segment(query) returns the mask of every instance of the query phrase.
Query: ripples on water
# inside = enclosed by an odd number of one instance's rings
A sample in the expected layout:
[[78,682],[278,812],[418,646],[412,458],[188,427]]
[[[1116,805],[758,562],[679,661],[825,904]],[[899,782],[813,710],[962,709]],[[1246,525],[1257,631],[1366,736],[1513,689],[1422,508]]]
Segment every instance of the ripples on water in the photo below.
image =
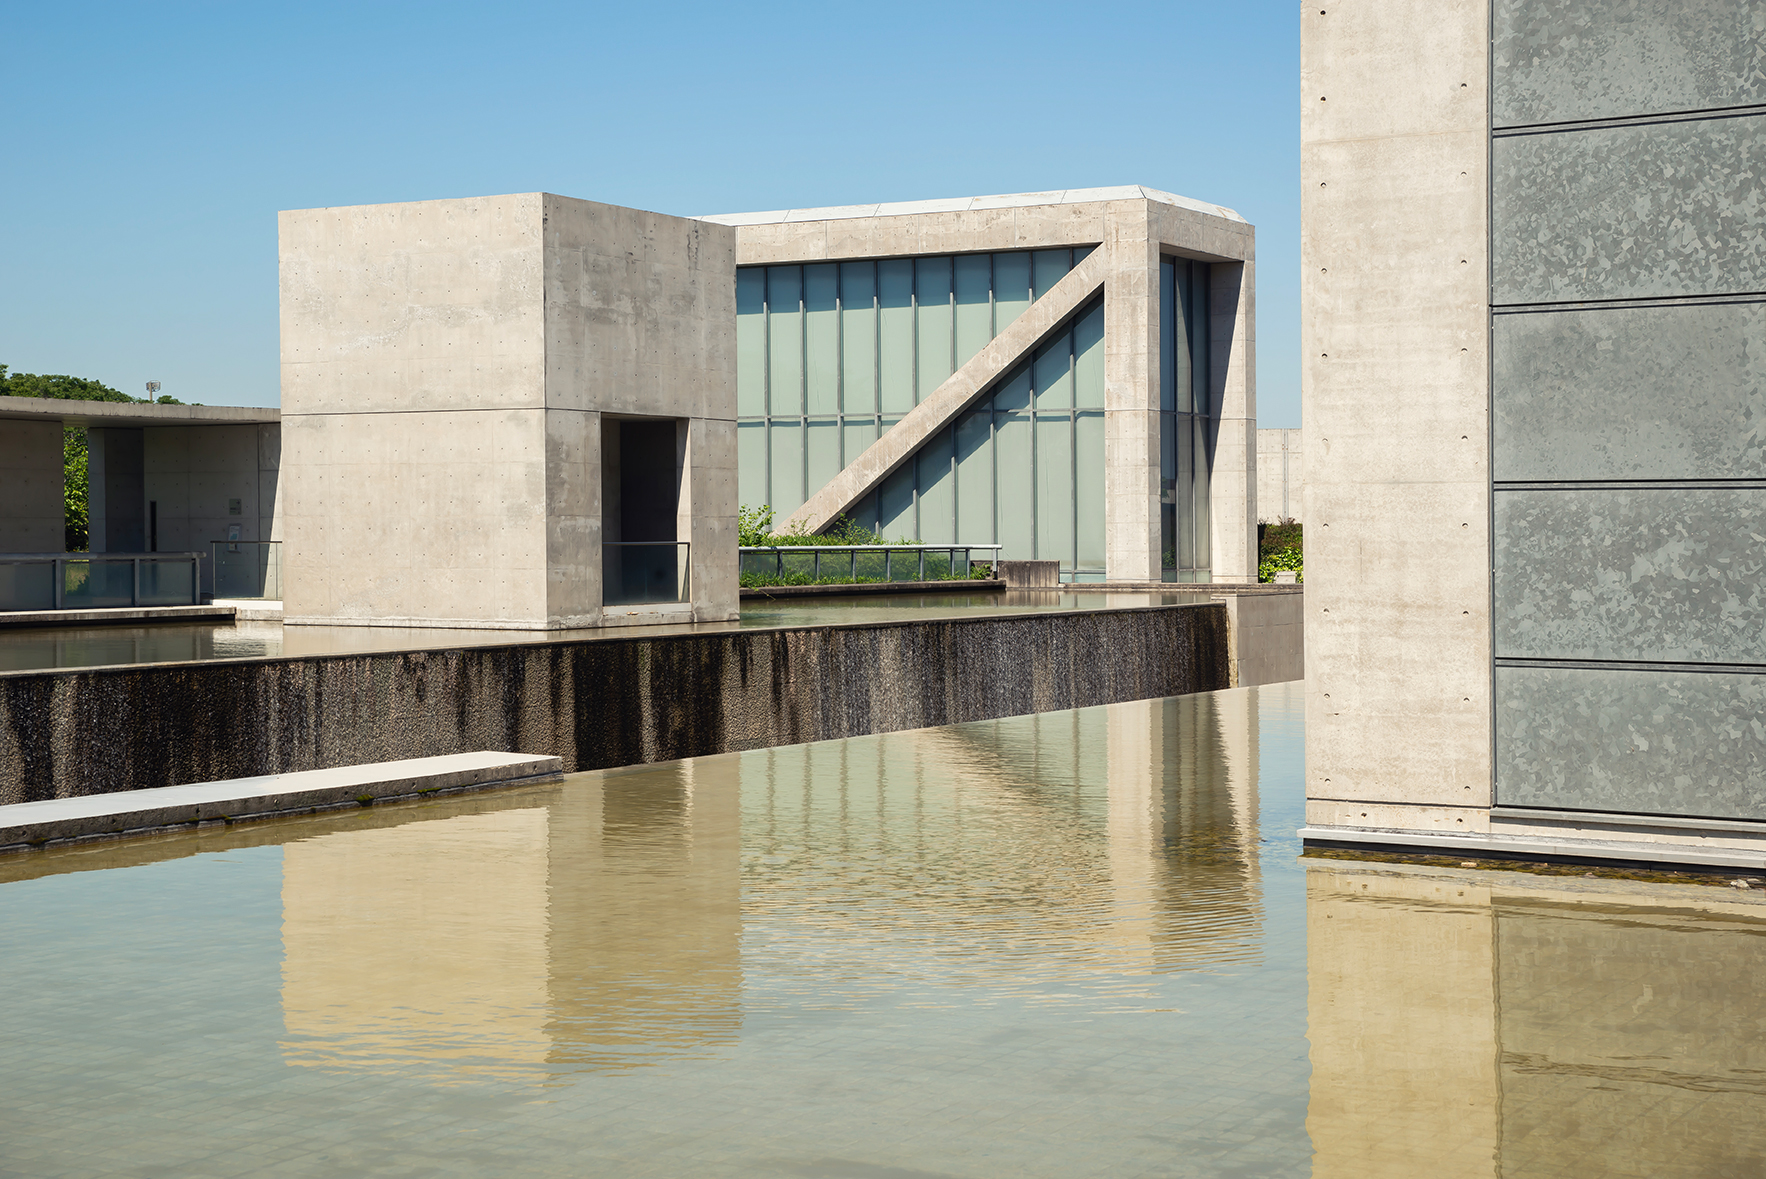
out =
[[1034,1175],[1751,1175],[1766,1146],[1762,907],[1747,898],[1701,891],[1297,861],[1293,830],[1301,823],[1300,692],[1291,684],[577,775],[565,783],[0,862],[0,1171],[28,1174],[462,1174],[903,1177]]

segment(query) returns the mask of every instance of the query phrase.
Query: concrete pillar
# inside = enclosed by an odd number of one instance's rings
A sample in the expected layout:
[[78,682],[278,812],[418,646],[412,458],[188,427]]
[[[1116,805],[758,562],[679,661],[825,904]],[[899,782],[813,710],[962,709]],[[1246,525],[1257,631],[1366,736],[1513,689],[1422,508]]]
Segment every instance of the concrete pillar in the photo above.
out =
[[64,547],[64,491],[63,428],[57,421],[0,420],[0,552],[61,552]]
[[1105,284],[1105,491],[1106,579],[1113,581],[1155,581],[1161,578],[1160,517],[1160,358],[1159,354],[1160,242],[1153,232],[1147,201],[1110,202],[1102,248],[1108,253],[1109,271]]
[[1254,261],[1248,257],[1242,262],[1217,262],[1211,267],[1210,314],[1210,400],[1219,421],[1210,483],[1212,516],[1212,580],[1216,582],[1256,582],[1257,574],[1255,336]]

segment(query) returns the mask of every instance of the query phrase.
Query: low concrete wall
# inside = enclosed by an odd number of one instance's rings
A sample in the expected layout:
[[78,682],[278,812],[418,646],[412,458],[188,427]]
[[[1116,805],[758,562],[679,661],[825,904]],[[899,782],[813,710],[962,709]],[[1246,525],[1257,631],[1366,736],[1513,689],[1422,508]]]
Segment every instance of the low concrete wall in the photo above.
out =
[[1304,679],[1304,592],[1297,587],[1294,591],[1228,595],[1225,600],[1229,620],[1231,685],[1235,687],[1275,683]]
[[480,750],[559,756],[567,772],[1219,689],[1229,683],[1226,607],[1211,604],[541,643],[409,652],[306,657],[0,675],[0,804]]

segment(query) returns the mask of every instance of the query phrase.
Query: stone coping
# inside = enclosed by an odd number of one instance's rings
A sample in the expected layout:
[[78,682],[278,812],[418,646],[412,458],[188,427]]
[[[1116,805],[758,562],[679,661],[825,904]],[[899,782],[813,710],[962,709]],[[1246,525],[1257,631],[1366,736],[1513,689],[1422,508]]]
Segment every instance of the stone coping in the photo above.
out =
[[75,841],[160,833],[209,824],[347,808],[382,801],[561,777],[561,758],[483,751],[317,770],[0,805],[0,852],[17,852]]
[[1373,848],[1381,850],[1449,854],[1474,854],[1579,862],[1624,861],[1759,871],[1766,869],[1766,843],[1758,850],[1724,846],[1618,840],[1601,840],[1536,834],[1476,833],[1450,833],[1330,826],[1306,826],[1296,832],[1306,845]]
[[148,622],[227,621],[236,620],[237,610],[233,605],[182,605],[0,612],[0,629],[31,627],[58,627]]

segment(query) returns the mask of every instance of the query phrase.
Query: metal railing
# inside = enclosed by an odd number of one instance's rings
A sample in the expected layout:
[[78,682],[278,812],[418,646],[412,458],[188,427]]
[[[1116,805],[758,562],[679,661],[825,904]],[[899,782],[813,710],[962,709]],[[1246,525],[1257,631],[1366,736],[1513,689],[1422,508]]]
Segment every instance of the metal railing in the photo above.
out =
[[260,599],[279,601],[282,597],[282,541],[211,541],[214,582],[213,596],[217,599]]
[[985,563],[993,563],[1004,546],[997,544],[951,545],[929,544],[913,545],[744,546],[740,548],[740,573],[781,578],[804,575],[814,582],[826,577],[845,577],[856,583],[863,579],[883,582],[958,579],[971,576],[976,553],[986,553]]
[[201,602],[200,552],[180,553],[100,553],[0,554],[0,611],[86,609],[162,605],[195,605]]
[[690,542],[603,542],[603,605],[629,605],[670,603],[690,601]]

